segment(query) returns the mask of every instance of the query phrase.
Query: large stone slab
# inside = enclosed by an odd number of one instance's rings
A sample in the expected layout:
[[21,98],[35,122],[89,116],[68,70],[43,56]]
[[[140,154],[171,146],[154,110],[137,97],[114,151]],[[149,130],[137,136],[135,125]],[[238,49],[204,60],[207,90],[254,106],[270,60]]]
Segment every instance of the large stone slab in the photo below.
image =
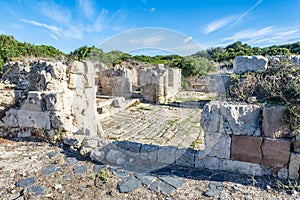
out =
[[[229,159],[230,157],[231,139],[232,138],[228,135],[224,134],[220,134],[220,135],[219,139],[218,137],[214,145],[209,147],[210,149],[210,150],[207,155],[211,157],[215,157],[225,159]],[[206,145],[206,148],[208,148],[208,145]]]
[[287,119],[286,111],[287,111],[286,107],[282,106],[272,106],[268,107],[264,107],[263,110],[263,131],[266,137],[273,138],[279,138],[286,137],[290,136],[290,132],[291,132],[289,123],[287,121],[288,117]]
[[260,137],[239,136],[237,136],[233,135],[232,137],[231,154],[231,159],[235,160],[240,161],[255,163],[260,163],[262,159],[262,154],[261,147],[263,139]]
[[289,141],[284,140],[274,139],[265,138],[265,142],[264,140],[262,147],[263,155],[263,159],[261,163],[264,166],[271,169],[273,172],[277,172],[282,168],[283,168],[288,164],[290,155],[290,150],[291,142]]
[[268,59],[262,56],[238,56],[236,57],[235,57],[233,65],[233,73],[237,74],[241,74],[246,72],[249,71],[253,71],[266,70],[268,65]]
[[203,128],[205,133],[205,137],[210,140],[214,140],[216,138],[215,133],[238,135],[256,136],[260,136],[261,134],[259,122],[260,120],[260,113],[261,107],[258,105],[249,105],[238,103],[230,103],[217,101],[213,101],[205,105],[203,109],[200,123]]

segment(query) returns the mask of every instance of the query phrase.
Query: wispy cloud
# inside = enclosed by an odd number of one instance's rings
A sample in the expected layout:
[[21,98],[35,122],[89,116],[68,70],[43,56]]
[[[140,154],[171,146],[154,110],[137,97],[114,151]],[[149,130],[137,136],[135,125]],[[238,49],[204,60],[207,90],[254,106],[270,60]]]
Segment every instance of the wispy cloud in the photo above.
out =
[[69,9],[68,11],[68,8],[62,7],[61,7],[57,4],[51,1],[42,1],[42,2],[38,4],[39,9],[42,13],[42,14],[55,21],[62,23],[67,24],[70,22],[72,15]]
[[230,37],[226,37],[222,39],[225,41],[235,41],[249,39],[253,39],[262,37],[266,36],[271,33],[272,33],[273,29],[273,27],[272,26],[268,26],[260,29],[249,29],[241,31],[240,31],[236,33],[232,36]]
[[51,33],[50,34],[49,33],[50,37],[58,41],[59,40],[58,37]]
[[34,25],[40,27],[45,28],[49,30],[58,35],[61,35],[62,29],[59,28],[55,26],[50,25],[43,23],[38,22],[36,21],[21,19],[21,21],[26,23]]
[[94,10],[93,1],[91,0],[78,0],[78,5],[81,11],[87,18],[91,19],[94,15],[95,11]]
[[150,11],[153,12],[157,9],[155,8],[151,8]]
[[188,37],[183,40],[183,44],[185,44],[192,40],[192,37]]
[[214,21],[210,23],[207,27],[204,32],[207,34],[208,34],[217,30],[226,26],[232,22],[237,18],[237,15],[231,15],[233,16],[228,16]]
[[230,28],[241,22],[251,11],[261,4],[263,0],[258,0],[256,3],[245,12],[237,18],[238,19],[233,22],[235,23],[229,24],[231,25],[227,28]]
[[241,22],[251,11],[261,4],[263,0],[258,0],[256,3],[245,12],[240,15],[233,15],[221,18],[211,22],[204,31],[206,35],[207,34],[208,34],[215,31],[220,29],[223,28],[229,29],[230,28]]
[[88,30],[90,31],[94,31],[99,32],[103,30],[104,30],[107,17],[108,13],[108,10],[103,9],[99,14],[97,17],[95,22],[94,23],[93,27],[90,29]]

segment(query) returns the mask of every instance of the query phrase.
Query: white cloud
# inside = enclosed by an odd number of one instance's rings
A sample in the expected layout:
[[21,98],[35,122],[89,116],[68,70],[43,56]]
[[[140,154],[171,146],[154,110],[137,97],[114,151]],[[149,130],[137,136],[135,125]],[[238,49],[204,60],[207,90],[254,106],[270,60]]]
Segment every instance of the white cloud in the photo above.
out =
[[78,0],[78,5],[81,11],[86,17],[90,19],[91,18],[93,17],[95,12],[94,9],[93,2],[90,0]]
[[52,36],[50,35],[53,39],[54,38],[53,35],[58,39],[58,37],[63,37],[77,39],[82,39],[83,37],[83,28],[80,26],[74,26],[70,25],[66,28],[64,29],[58,28],[60,27],[50,25],[43,23],[37,22],[37,21],[21,19],[21,21],[22,21],[29,24],[35,25],[35,26],[47,29],[52,32]]
[[51,19],[61,23],[68,24],[70,21],[72,16],[70,10],[66,9],[68,8],[63,8],[61,7],[57,4],[53,2],[49,1],[44,1],[39,4],[39,10],[46,16]]
[[155,8],[151,8],[150,11],[153,12],[157,9]]
[[263,37],[268,35],[273,32],[273,28],[272,26],[268,26],[260,29],[249,29],[238,32],[233,35],[234,36],[223,38],[224,41],[235,41],[247,39],[253,39]]
[[40,27],[45,28],[49,30],[58,35],[61,35],[62,30],[59,28],[55,26],[50,25],[43,23],[41,23],[36,21],[21,19],[21,21]]
[[51,33],[50,34],[49,33],[50,37],[58,41],[59,40],[58,37]]
[[261,4],[263,0],[258,0],[253,6],[248,9],[248,10],[238,17],[236,21],[233,21],[235,22],[231,24],[228,28],[230,28],[241,22],[243,19],[244,18],[254,9]]
[[184,39],[183,42],[185,44],[192,40],[192,37],[188,37]]
[[99,32],[102,31],[105,27],[105,25],[108,13],[108,10],[103,9],[99,14],[96,19],[92,28],[93,29],[88,31],[91,31]]
[[234,21],[237,17],[238,16],[234,15],[232,16],[228,16],[214,21],[210,23],[207,27],[204,32],[207,34],[211,33],[212,32],[217,30],[226,26],[230,23]]

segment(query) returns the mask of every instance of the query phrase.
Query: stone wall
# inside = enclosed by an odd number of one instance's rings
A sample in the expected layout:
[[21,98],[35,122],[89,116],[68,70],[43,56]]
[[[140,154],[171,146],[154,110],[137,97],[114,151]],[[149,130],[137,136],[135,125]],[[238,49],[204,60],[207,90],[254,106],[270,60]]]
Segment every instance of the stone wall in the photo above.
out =
[[59,62],[51,62],[38,60],[29,60],[29,61],[10,63],[4,67],[0,93],[2,93],[1,100],[1,114],[0,127],[1,135],[24,137],[28,137],[34,135],[47,136],[52,139],[58,134],[64,133],[69,134],[96,135],[102,133],[100,125],[98,125],[98,115],[96,109],[96,90],[94,82],[94,69],[92,63],[86,62],[74,62],[70,64]]
[[268,64],[268,59],[262,56],[238,56],[236,57],[235,57],[233,65],[233,73],[237,74],[241,74],[248,71],[253,71],[264,70],[267,68]]
[[[285,108],[281,106],[268,106],[268,107],[256,105],[238,104],[223,102],[212,102],[204,107],[201,120],[201,124],[205,132],[205,142],[207,154],[206,159],[211,160],[211,165],[207,163],[206,166],[208,168],[215,167],[215,164],[222,165],[223,162],[231,163],[233,168],[235,164],[243,171],[251,172],[251,166],[256,168],[263,172],[273,174],[281,178],[286,178],[297,179],[299,176],[299,155],[293,147],[298,144],[292,136],[289,125],[286,121]],[[217,169],[223,169],[223,165]],[[232,169],[228,168],[229,172]]]

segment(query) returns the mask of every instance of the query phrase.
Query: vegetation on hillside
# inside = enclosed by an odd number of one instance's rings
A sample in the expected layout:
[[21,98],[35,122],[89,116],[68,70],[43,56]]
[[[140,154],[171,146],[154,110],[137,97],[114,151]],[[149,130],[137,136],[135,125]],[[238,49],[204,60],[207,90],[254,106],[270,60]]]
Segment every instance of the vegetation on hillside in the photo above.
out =
[[51,46],[41,45],[34,45],[24,42],[20,42],[16,40],[15,40],[13,36],[1,35],[0,36],[0,70],[4,64],[10,61],[14,58],[29,57],[44,57],[57,58],[65,55],[64,53],[58,50]]
[[28,57],[43,57],[58,58],[63,57],[69,60],[83,60],[87,59],[96,62],[101,62],[109,66],[114,66],[124,61],[131,62],[131,61],[138,62],[142,62],[150,64],[163,64],[168,65],[171,67],[177,67],[182,69],[182,73],[184,77],[193,76],[204,76],[215,70],[216,63],[222,66],[232,66],[233,58],[240,55],[264,55],[264,56],[296,54],[300,54],[300,42],[295,43],[262,48],[256,47],[252,47],[249,45],[238,41],[224,48],[218,47],[198,52],[190,56],[183,57],[178,55],[164,55],[166,56],[159,55],[155,56],[137,55],[134,56],[120,51],[112,51],[107,53],[100,49],[94,46],[91,47],[83,46],[75,50],[68,54],[65,54],[51,46],[41,45],[33,45],[28,43],[15,40],[13,36],[0,35],[0,68],[6,63],[15,58]]

